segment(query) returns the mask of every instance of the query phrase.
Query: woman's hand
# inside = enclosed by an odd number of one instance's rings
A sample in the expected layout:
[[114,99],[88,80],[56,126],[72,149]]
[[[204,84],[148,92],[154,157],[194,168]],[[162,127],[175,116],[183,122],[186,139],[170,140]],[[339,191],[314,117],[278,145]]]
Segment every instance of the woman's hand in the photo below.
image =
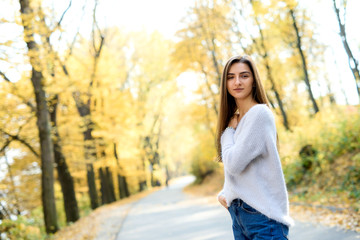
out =
[[219,197],[218,195],[218,200],[222,206],[226,208],[227,210],[228,208],[225,197],[221,195]]
[[237,126],[239,121],[238,122],[239,118],[239,114],[234,114],[234,115],[230,120],[228,127],[232,127],[232,128],[236,129]]

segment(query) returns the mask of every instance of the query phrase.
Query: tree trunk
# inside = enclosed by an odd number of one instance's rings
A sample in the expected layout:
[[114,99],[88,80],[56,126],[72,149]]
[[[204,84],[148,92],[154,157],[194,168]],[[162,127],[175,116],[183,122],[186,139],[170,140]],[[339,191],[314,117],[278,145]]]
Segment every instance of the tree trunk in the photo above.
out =
[[[122,199],[127,197],[130,195],[128,189],[127,183],[125,177],[124,177],[119,173],[117,174],[118,184],[119,195],[120,199]],[[120,171],[122,172],[122,169],[120,165],[119,156],[118,158],[116,143],[114,143],[113,146],[114,152],[114,156],[116,160],[117,165]],[[141,187],[140,186],[140,191],[142,191]],[[141,183],[140,184],[141,186]]]
[[89,163],[87,165],[87,179],[89,191],[89,195],[91,204],[91,208],[94,209],[98,207],[99,206],[98,201],[98,197],[95,182],[95,175],[94,171],[93,164]]
[[101,196],[102,204],[104,205],[108,203],[110,203],[110,196],[108,187],[109,185],[107,181],[107,179],[102,169],[103,168],[99,168],[99,174],[101,186],[100,190],[101,192]]
[[39,135],[41,152],[41,165],[42,175],[41,179],[42,191],[42,199],[45,227],[47,233],[55,233],[58,229],[57,217],[54,193],[54,175],[53,170],[54,158],[53,145],[51,135],[51,128],[49,112],[47,104],[45,88],[43,84],[44,78],[42,72],[38,71],[39,67],[39,61],[38,57],[39,51],[37,44],[34,40],[32,21],[34,17],[33,14],[33,10],[31,9],[29,0],[20,0],[20,7],[22,22],[24,29],[24,39],[27,45],[28,53],[32,67],[31,81],[33,86],[36,100],[36,106],[37,126],[39,131]]
[[153,168],[153,164],[151,163],[150,162],[151,170],[150,174],[151,178],[150,177],[151,181],[151,186],[153,187],[157,186],[156,185],[154,178],[154,175],[153,170],[154,172]]
[[[130,193],[129,192],[127,183],[126,178],[119,173],[118,176],[118,180],[120,196],[120,199],[122,199],[130,196]],[[140,190],[141,188],[141,184],[142,186],[143,182],[138,183],[140,184]],[[142,191],[141,189],[140,191]]]
[[56,208],[55,204],[54,189],[54,158],[53,145],[51,135],[51,127],[49,113],[47,104],[46,95],[42,81],[44,80],[42,74],[33,69],[32,71],[33,73],[31,78],[34,88],[36,99],[37,109],[36,113],[37,117],[37,124],[39,131],[39,137],[40,141],[41,153],[42,185],[42,196],[44,216],[45,220],[46,232],[49,233],[55,233],[58,229]]
[[353,54],[347,41],[347,38],[345,28],[345,23],[342,23],[341,19],[340,18],[340,11],[336,4],[336,0],[333,0],[333,4],[335,13],[336,13],[337,19],[339,26],[340,31],[339,34],[341,38],[343,45],[348,57],[348,60],[349,66],[353,74],[358,94],[359,99],[360,97],[360,81],[359,64],[357,60],[355,58]]
[[117,176],[118,180],[118,185],[119,195],[120,199],[122,199],[126,197],[126,193],[124,187],[122,186],[124,186],[122,177],[119,173]]
[[99,174],[101,182],[102,204],[107,204],[116,201],[113,182],[112,175],[108,167],[107,166],[103,172],[103,169],[101,167],[99,170]]
[[276,109],[275,105],[271,97],[266,93],[267,98],[271,107],[274,109]]
[[[272,70],[270,66],[269,59],[268,50],[265,44],[265,38],[262,30],[260,26],[260,23],[258,19],[255,14],[255,19],[260,35],[261,45],[263,52],[262,56],[265,62],[265,66],[267,71],[267,75],[269,80],[271,84],[271,88],[274,93],[283,118],[283,123],[284,127],[288,130],[290,130],[286,112],[284,108],[282,100],[278,91],[273,77]],[[251,5],[253,6],[253,2],[254,1],[250,0]],[[256,42],[254,38],[253,40],[255,42]]]
[[[82,118],[85,126],[85,131],[83,132],[84,140],[84,150],[85,160],[87,161],[88,181],[89,193],[91,201],[91,205],[94,210],[98,205],[98,197],[96,189],[95,180],[95,176],[93,168],[93,163],[96,159],[96,147],[94,139],[92,135],[93,128],[93,124],[90,107],[91,97],[90,89],[92,88],[94,83],[96,79],[96,76],[99,58],[104,44],[105,39],[100,30],[96,21],[96,13],[98,2],[99,1],[95,1],[95,5],[93,11],[93,22],[92,37],[94,54],[93,57],[93,68],[91,72],[90,78],[89,89],[86,95],[86,101],[84,101],[80,98],[82,97],[80,92],[74,92],[73,95],[79,114]],[[100,36],[100,42],[98,47],[96,47],[95,34],[95,26]]]
[[286,130],[290,130],[289,124],[288,122],[287,115],[284,108],[283,103],[280,96],[279,92],[277,90],[275,82],[272,75],[270,66],[268,61],[268,57],[267,52],[264,56],[265,61],[265,65],[267,70],[268,79],[269,79],[272,85],[271,89],[275,94],[276,99],[282,115],[283,120],[283,124],[286,129]]
[[123,187],[125,192],[125,196],[128,197],[130,196],[130,191],[129,193],[127,181],[125,176],[122,176]]
[[73,95],[79,115],[82,117],[85,128],[83,132],[84,142],[84,157],[87,162],[87,172],[88,180],[87,178],[89,192],[89,196],[91,201],[91,205],[92,209],[98,208],[98,198],[95,181],[95,175],[93,167],[93,163],[96,159],[96,148],[94,139],[92,135],[93,128],[93,124],[91,119],[90,108],[90,99],[84,104],[80,98],[80,92],[74,92]]
[[[205,37],[205,41],[207,50],[210,52],[213,66],[215,70],[216,76],[216,83],[218,88],[220,88],[221,78],[221,73],[217,58],[216,48],[216,44],[215,43],[216,37],[214,33],[214,30],[206,28],[204,27],[206,26],[205,24],[201,24],[201,28],[202,32]],[[210,17],[208,12],[209,8],[206,8],[206,20],[208,24]],[[199,10],[200,9],[196,9],[199,17],[200,19],[201,14]],[[208,34],[207,31],[210,31]]]
[[74,222],[79,219],[79,211],[76,198],[73,179],[67,165],[65,157],[62,151],[61,143],[61,139],[59,133],[57,125],[57,113],[58,99],[58,95],[55,95],[51,102],[51,108],[50,115],[53,128],[54,137],[53,139],[55,160],[57,167],[58,176],[62,191],[64,202],[64,206],[66,217],[67,223]]
[[112,174],[109,168],[110,167],[106,167],[105,169],[108,186],[109,192],[109,198],[110,202],[112,202],[116,201],[116,199],[115,195],[113,179]]
[[312,103],[315,115],[318,111],[319,113],[319,109],[315,99],[313,95],[310,83],[310,81],[308,73],[306,59],[303,51],[302,48],[301,38],[297,24],[295,14],[293,10],[290,7],[289,12],[293,22],[293,26],[296,34],[297,42],[297,48],[301,57],[302,67],[303,65],[304,80],[307,87],[308,93],[309,93],[309,97]]

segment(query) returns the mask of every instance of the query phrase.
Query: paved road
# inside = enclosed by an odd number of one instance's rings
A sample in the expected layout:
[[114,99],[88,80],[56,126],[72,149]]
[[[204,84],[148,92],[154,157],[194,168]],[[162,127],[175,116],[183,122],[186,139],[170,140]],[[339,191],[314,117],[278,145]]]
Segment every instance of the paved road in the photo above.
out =
[[[133,205],[129,211],[117,235],[116,240],[142,240],[144,239],[155,240],[220,240],[233,239],[231,225],[231,219],[227,212],[221,206],[208,203],[206,198],[196,198],[183,193],[182,188],[194,179],[190,177],[187,177],[165,189],[156,192],[142,199]],[[330,228],[297,222],[295,227],[291,228],[289,239],[296,240],[355,240],[360,239],[360,235],[353,232],[344,232],[334,228]]]

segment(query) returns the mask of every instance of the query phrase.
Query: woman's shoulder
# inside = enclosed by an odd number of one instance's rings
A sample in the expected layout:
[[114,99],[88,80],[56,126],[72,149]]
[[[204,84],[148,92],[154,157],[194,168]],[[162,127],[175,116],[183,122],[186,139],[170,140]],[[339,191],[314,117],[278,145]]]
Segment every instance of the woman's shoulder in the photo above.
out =
[[272,114],[271,110],[270,109],[267,105],[268,104],[262,104],[258,103],[260,104],[256,104],[250,108],[249,113],[251,112],[253,115],[264,114]]
[[257,104],[253,106],[249,111],[251,111],[249,115],[251,115],[251,119],[252,118],[265,121],[272,120],[274,120],[274,117],[272,112],[269,107],[265,104]]

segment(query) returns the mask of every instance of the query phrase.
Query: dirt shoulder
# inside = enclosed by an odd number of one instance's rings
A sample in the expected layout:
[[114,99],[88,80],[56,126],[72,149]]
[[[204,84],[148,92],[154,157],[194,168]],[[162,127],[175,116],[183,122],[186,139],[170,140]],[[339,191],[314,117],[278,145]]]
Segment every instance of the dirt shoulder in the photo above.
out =
[[[337,206],[329,206],[319,205],[297,201],[295,202],[290,194],[290,213],[291,217],[298,221],[303,222],[308,222],[316,224],[321,224],[326,226],[337,227],[346,230],[350,230],[360,232],[360,218],[359,214],[355,212],[348,209],[344,209]],[[185,192],[196,196],[200,196],[207,197],[209,202],[214,204],[218,204],[217,199],[217,194],[221,189],[223,185],[223,176],[221,171],[219,171],[214,174],[206,177],[201,185],[190,185],[184,189]]]
[[51,239],[58,240],[94,240],[92,239],[101,240],[110,240],[115,239],[118,232],[121,228],[123,221],[126,217],[126,215],[131,208],[134,203],[144,197],[148,195],[158,189],[154,187],[154,189],[146,191],[133,195],[128,198],[106,205],[100,207],[96,209],[91,213],[87,216],[83,217],[73,224],[63,228],[54,235],[53,235]]

